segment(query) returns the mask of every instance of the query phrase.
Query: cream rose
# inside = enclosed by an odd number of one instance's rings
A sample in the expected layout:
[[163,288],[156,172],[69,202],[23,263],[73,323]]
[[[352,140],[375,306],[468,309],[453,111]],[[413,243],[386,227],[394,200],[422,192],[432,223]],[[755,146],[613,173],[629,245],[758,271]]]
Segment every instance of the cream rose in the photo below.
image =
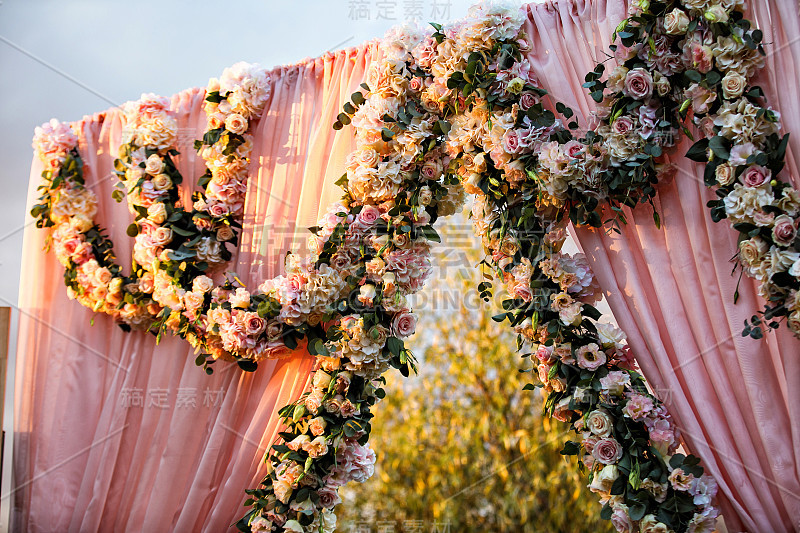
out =
[[218,229],[216,234],[217,240],[222,242],[229,241],[233,239],[235,235],[233,229],[227,225],[223,225]]
[[205,293],[209,291],[213,288],[214,284],[213,280],[207,276],[202,275],[197,277],[193,280],[192,285],[193,291],[198,292]]
[[159,227],[151,234],[151,238],[154,245],[160,247],[166,246],[168,243],[172,241],[173,235],[172,229],[165,227]]
[[159,174],[163,171],[164,164],[162,159],[158,154],[153,154],[147,158],[145,165],[145,172],[150,175],[155,176]]
[[716,180],[720,186],[730,185],[736,178],[735,174],[734,169],[729,163],[724,163],[717,166],[715,172]]
[[723,78],[721,83],[723,91],[724,98],[729,99],[735,99],[741,96],[747,84],[747,79],[741,74],[735,71],[729,71]]
[[613,424],[611,419],[606,412],[598,410],[594,410],[587,416],[586,425],[587,429],[599,437],[608,437],[611,433]]
[[152,182],[153,188],[158,191],[164,191],[172,187],[172,180],[167,174],[161,173],[153,177]]
[[225,118],[225,128],[232,133],[239,135],[243,134],[247,131],[248,127],[248,122],[245,117],[238,113],[232,113]]
[[150,205],[147,209],[148,216],[147,218],[155,224],[163,224],[167,218],[166,205],[160,202],[158,202]]
[[614,482],[619,476],[618,466],[612,465],[607,465],[599,471],[595,472],[591,483],[589,487],[592,492],[604,492],[609,493]]
[[666,96],[670,92],[671,86],[668,78],[657,71],[654,71],[654,85],[657,92],[659,96]]
[[667,34],[676,35],[686,33],[689,23],[689,18],[685,12],[677,8],[666,15],[664,19],[664,29]]
[[744,240],[739,243],[739,258],[744,265],[751,268],[756,267],[763,261],[765,255],[769,248],[768,243],[759,237],[757,236],[750,239]]
[[431,190],[429,186],[425,185],[420,189],[419,196],[419,201],[420,205],[427,206],[431,203],[433,199],[433,195]]
[[321,370],[317,370],[313,377],[313,385],[315,389],[323,390],[327,389],[331,381],[331,375],[326,372]]

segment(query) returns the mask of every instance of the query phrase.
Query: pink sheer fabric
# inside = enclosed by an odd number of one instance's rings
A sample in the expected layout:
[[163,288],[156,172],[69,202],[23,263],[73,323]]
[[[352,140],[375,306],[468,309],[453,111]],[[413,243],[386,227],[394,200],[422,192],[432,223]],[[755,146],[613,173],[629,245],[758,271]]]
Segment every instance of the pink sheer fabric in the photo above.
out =
[[[730,276],[738,238],[727,222],[713,224],[704,203],[714,197],[702,182],[702,167],[682,157],[691,143],[686,139],[676,147],[673,161],[680,169],[673,183],[661,187],[657,205],[664,227],[657,230],[647,205],[626,214],[629,222],[618,235],[580,228],[576,236],[590,260],[620,326],[627,332],[630,343],[649,382],[670,407],[689,450],[699,455],[720,484],[720,500],[729,531],[772,532],[793,531],[800,526],[800,411],[800,343],[784,328],[760,341],[740,337],[744,320],[763,306],[752,281],[742,278],[738,304],[732,304],[738,278]],[[573,107],[584,118],[594,107],[581,82],[597,61],[604,61],[611,34],[626,12],[626,2],[619,0],[565,0],[531,7],[528,28],[535,47],[530,57],[541,80],[554,97]],[[794,134],[800,129],[798,54],[800,29],[796,0],[749,1],[767,43],[768,70],[761,83],[771,102],[781,111],[786,131],[793,132],[786,174],[797,178],[798,137]]]
[[[191,347],[184,340],[167,335],[157,346],[154,337],[140,332],[125,333],[110,321],[67,299],[60,266],[53,255],[43,253],[46,233],[29,224],[25,234],[19,308],[20,316],[16,383],[14,531],[223,531],[243,513],[244,488],[254,487],[265,473],[262,457],[278,431],[277,409],[297,398],[306,386],[314,358],[303,352],[284,360],[262,362],[254,375],[241,372],[234,364],[217,363],[211,377],[195,366]],[[281,272],[284,252],[294,245],[337,194],[332,186],[351,147],[351,136],[334,134],[331,126],[341,106],[360,83],[377,50],[373,43],[273,71],[272,97],[256,129],[241,244],[230,267],[249,288]],[[121,137],[121,111],[114,109],[85,118],[80,125],[80,151],[86,162],[86,183],[101,199],[98,219],[114,240],[120,265],[130,265],[130,240],[124,233],[131,219],[126,207],[110,200],[114,184],[113,162]],[[187,185],[193,185],[204,169],[191,144],[204,130],[203,89],[192,89],[172,97],[172,109],[177,111],[180,142],[178,164]],[[41,167],[34,161],[28,204],[36,198]],[[182,189],[183,203],[190,206],[191,186]]]

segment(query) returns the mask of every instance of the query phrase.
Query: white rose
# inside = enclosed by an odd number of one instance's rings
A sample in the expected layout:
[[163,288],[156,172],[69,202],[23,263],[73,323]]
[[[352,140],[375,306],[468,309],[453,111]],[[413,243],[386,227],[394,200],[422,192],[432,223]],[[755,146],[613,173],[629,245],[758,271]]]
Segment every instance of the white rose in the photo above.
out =
[[607,81],[607,88],[614,92],[621,92],[624,87],[624,82],[628,72],[627,68],[623,66],[617,66],[611,72]]
[[606,323],[597,323],[595,324],[599,339],[604,347],[614,346],[618,348],[622,348],[622,344],[626,339],[624,332],[612,324]]
[[193,291],[198,292],[205,293],[209,291],[213,288],[214,284],[213,280],[209,276],[201,275],[194,279],[192,285]]
[[606,465],[602,470],[595,472],[591,483],[589,487],[592,492],[610,492],[612,486],[614,482],[619,476],[618,467],[614,465]]

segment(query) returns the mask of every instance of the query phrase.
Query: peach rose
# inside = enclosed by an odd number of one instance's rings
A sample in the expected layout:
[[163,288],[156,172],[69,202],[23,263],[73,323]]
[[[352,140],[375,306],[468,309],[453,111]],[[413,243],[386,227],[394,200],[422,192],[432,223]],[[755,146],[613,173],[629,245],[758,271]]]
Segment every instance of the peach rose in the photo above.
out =
[[248,128],[248,122],[245,117],[238,113],[232,113],[225,118],[225,128],[229,131],[235,134],[240,135],[244,134]]
[[207,276],[201,275],[194,279],[192,285],[193,291],[205,293],[209,291],[213,288],[214,284],[213,280]]

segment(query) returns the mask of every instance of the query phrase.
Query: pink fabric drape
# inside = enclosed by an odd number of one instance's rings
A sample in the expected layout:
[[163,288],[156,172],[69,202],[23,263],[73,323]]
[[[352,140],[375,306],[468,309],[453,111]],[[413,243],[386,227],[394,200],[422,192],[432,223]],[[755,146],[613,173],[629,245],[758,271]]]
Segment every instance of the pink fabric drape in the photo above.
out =
[[[656,229],[650,208],[643,206],[630,213],[620,235],[579,228],[577,236],[649,382],[670,407],[689,450],[699,455],[720,484],[720,500],[729,531],[771,532],[792,531],[800,527],[800,377],[800,343],[784,328],[760,341],[740,337],[744,321],[763,305],[751,280],[742,278],[739,303],[732,304],[738,277],[731,277],[731,258],[737,249],[736,235],[727,222],[713,223],[704,204],[714,196],[703,184],[702,167],[682,157],[691,143],[686,139],[676,147],[672,160],[680,169],[673,183],[660,187],[658,206],[664,228]],[[579,116],[586,117],[594,105],[581,83],[596,62],[605,60],[611,33],[627,12],[624,0],[563,0],[538,6],[531,5],[528,27],[535,48],[530,56],[538,76],[554,97],[573,107]],[[792,133],[786,174],[797,178],[798,135],[800,128],[800,76],[798,68],[800,26],[796,0],[751,1],[753,15],[766,37],[769,68],[761,82],[770,100],[782,113],[784,128]]]
[[[195,366],[191,347],[181,339],[167,336],[156,346],[154,337],[140,332],[125,333],[109,320],[67,300],[61,269],[53,254],[43,253],[46,233],[29,224],[25,234],[19,308],[20,314],[16,383],[14,531],[223,531],[243,513],[244,488],[255,486],[265,472],[262,457],[278,431],[277,410],[298,397],[306,385],[314,358],[303,352],[284,360],[262,362],[254,375],[241,372],[235,365],[217,363],[211,377]],[[332,186],[352,145],[350,135],[334,135],[331,125],[341,107],[362,80],[376,53],[375,44],[368,44],[272,71],[272,96],[254,132],[254,144],[241,245],[230,266],[249,288],[281,272],[283,256],[338,194]],[[118,108],[86,118],[80,124],[80,151],[87,165],[86,180],[101,200],[98,219],[112,237],[120,265],[130,265],[130,240],[124,233],[132,218],[125,207],[110,200],[114,184],[113,162],[121,137],[121,117]],[[190,205],[191,189],[203,168],[191,145],[204,132],[203,89],[191,89],[172,97],[172,109],[178,113],[180,143],[178,165],[185,179],[182,194],[184,205]],[[33,162],[29,204],[36,198],[41,167]]]

